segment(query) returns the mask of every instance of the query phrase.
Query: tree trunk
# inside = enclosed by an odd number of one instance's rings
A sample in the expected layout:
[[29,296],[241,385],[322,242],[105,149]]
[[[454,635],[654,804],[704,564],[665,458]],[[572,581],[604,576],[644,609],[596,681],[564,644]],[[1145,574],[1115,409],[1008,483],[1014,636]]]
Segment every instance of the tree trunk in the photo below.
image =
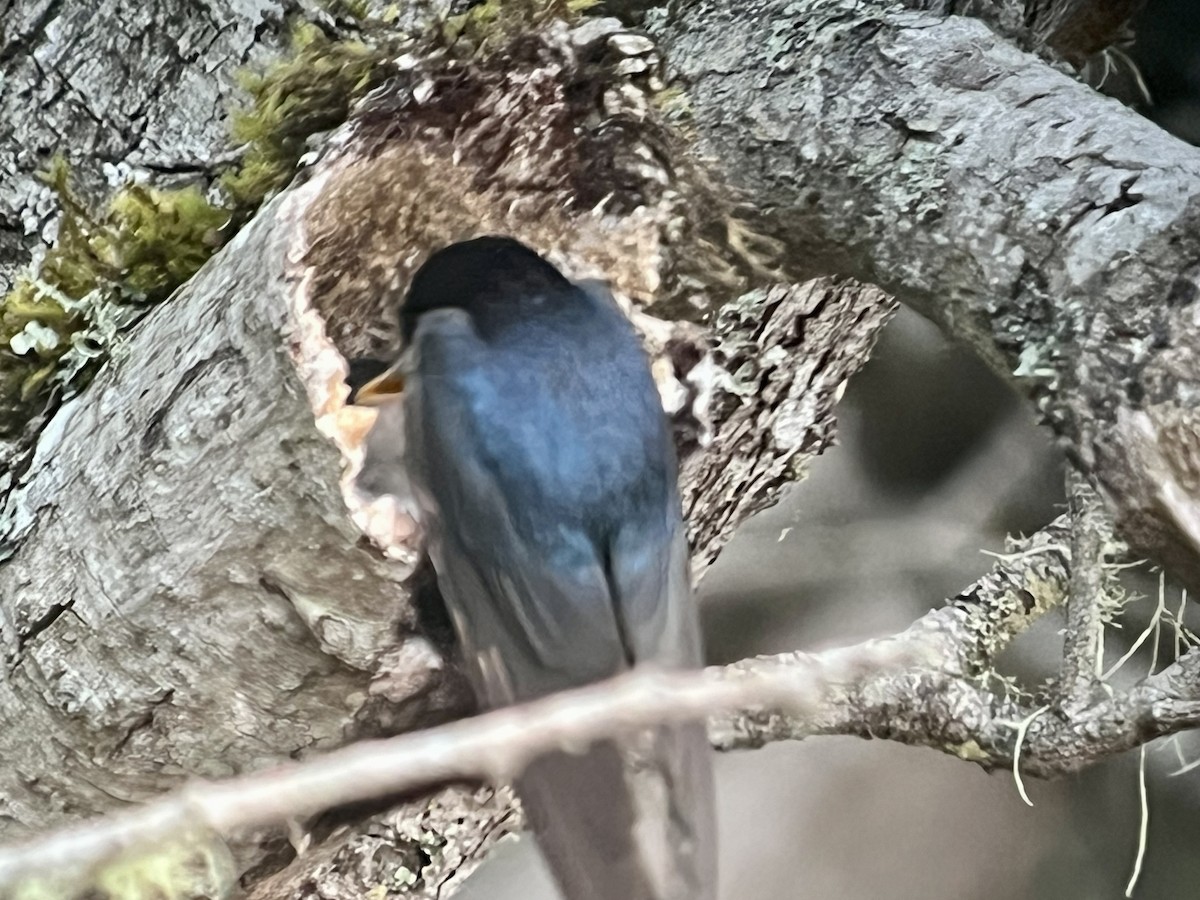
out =
[[[787,285],[819,274],[851,275],[894,291],[1011,373],[1111,500],[1129,537],[1191,577],[1197,562],[1194,294],[1196,153],[970,19],[877,3],[771,4],[738,14],[714,0],[648,19],[688,90],[673,129],[651,48],[598,22],[531,24],[523,35],[464,58],[415,54],[335,132],[319,159],[170,300],[145,317],[84,393],[37,417],[7,446],[0,525],[0,756],[0,841],[153,796],[187,777],[245,772],[362,736],[428,725],[467,708],[441,651],[423,635],[412,583],[420,540],[398,484],[380,483],[382,447],[369,441],[374,412],[344,407],[344,357],[391,345],[399,290],[428,249],[479,232],[506,232],[536,245],[574,276],[610,278],[648,340],[666,405],[678,422],[696,567],[708,565],[739,521],[772,501],[833,438],[833,407],[893,306],[881,291],[844,280]],[[145,13],[107,3],[92,18],[54,2],[9,2],[0,65],[10,89],[0,101],[16,127],[0,155],[0,280],[53,238],[53,208],[32,171],[62,144],[78,159],[104,161],[103,177],[211,178],[227,150],[220,108],[231,94],[232,67],[279,45],[285,8],[343,30],[324,10],[288,4],[160,5]],[[412,876],[405,896],[445,897],[501,833],[520,825],[507,793],[458,787],[404,806],[372,830],[322,824],[290,843],[279,830],[245,836],[232,860],[250,897],[293,897],[308,883],[323,897],[360,897],[402,868]]]

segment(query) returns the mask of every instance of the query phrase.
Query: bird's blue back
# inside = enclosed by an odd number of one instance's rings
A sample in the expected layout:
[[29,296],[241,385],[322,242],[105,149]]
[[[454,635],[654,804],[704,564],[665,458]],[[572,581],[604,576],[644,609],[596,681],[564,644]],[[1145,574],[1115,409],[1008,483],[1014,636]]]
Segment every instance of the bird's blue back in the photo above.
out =
[[[651,512],[661,520],[674,492],[674,457],[661,403],[636,336],[610,300],[573,286],[550,305],[525,317],[521,327],[493,334],[482,353],[451,376],[462,393],[482,463],[489,468],[507,496],[523,497],[525,508],[515,509],[517,529],[532,540],[547,527],[578,528],[600,540],[619,524]],[[576,307],[567,313],[558,304]]]
[[[528,643],[524,676],[529,684],[566,686],[613,674],[636,660],[657,658],[665,621],[690,604],[670,430],[645,355],[630,324],[605,290],[574,285],[529,249],[509,240],[488,238],[441,250],[414,280],[402,325],[416,349],[413,384],[406,394],[407,458],[430,538],[430,551],[452,610],[464,620],[463,632],[500,644]],[[456,559],[478,571],[481,588],[454,586]],[[504,654],[510,671],[518,672],[520,654],[511,649]]]
[[[692,597],[670,431],[644,354],[629,323],[606,293],[574,285],[528,248],[505,238],[483,238],[439,250],[415,277],[401,319],[402,332],[415,349],[415,366],[405,394],[406,463],[422,512],[428,547],[473,686],[483,706],[505,705],[607,678],[636,665],[695,666],[703,662]],[[559,883],[570,900],[713,900],[716,882],[710,752],[701,725],[655,728],[652,753],[638,757],[641,776],[659,781],[659,805],[636,802],[620,743],[603,740],[582,753],[549,753],[533,762],[518,780],[517,790]]]

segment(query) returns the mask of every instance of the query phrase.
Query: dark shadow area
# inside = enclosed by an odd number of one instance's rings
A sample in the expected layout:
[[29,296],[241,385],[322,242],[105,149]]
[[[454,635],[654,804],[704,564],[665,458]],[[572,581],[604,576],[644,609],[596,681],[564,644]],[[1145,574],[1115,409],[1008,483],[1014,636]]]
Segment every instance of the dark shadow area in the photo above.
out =
[[1129,53],[1140,71],[1151,98],[1151,103],[1145,111],[1147,116],[1175,135],[1193,144],[1200,144],[1200,5],[1194,0],[1150,0],[1135,22],[1135,41]]

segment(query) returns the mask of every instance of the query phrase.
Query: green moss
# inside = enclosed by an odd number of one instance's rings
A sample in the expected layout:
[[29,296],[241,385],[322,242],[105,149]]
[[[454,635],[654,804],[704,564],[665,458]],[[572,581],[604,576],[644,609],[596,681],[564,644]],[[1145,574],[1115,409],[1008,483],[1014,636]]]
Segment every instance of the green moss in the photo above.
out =
[[134,314],[112,316],[110,305],[134,305],[162,300],[194,274],[220,244],[228,212],[209,203],[196,186],[164,191],[132,184],[117,191],[100,214],[94,214],[72,189],[69,165],[58,156],[40,176],[54,191],[63,210],[57,240],[46,254],[37,272],[19,276],[12,290],[0,300],[0,435],[18,431],[47,390],[52,377],[64,369],[64,356],[78,356],[65,371],[77,375],[110,337],[113,329],[100,326],[102,321],[131,320]]
[[221,243],[221,230],[230,218],[227,210],[211,205],[196,185],[166,191],[134,185],[119,191],[110,202],[106,229],[102,234],[102,251],[110,264],[118,270],[121,285],[126,294],[141,295],[152,302],[163,299],[195,274]]
[[[114,306],[129,308],[162,300],[189,279],[267,196],[289,183],[310,137],[345,122],[353,103],[384,78],[391,46],[372,47],[360,40],[331,40],[315,25],[301,23],[292,28],[288,53],[261,73],[242,72],[239,79],[251,102],[231,116],[231,139],[247,147],[240,162],[221,177],[229,208],[211,204],[197,185],[166,190],[131,184],[117,191],[99,212],[93,212],[72,187],[69,165],[58,156],[41,176],[54,191],[62,209],[58,236],[36,272],[19,277],[12,290],[0,300],[0,435],[16,433],[42,401],[54,377],[61,381],[87,371],[87,362],[99,355],[105,342],[136,316],[113,311]],[[366,5],[358,0],[333,0],[348,15],[366,14]]]
[[293,27],[288,53],[260,73],[242,72],[238,83],[249,96],[250,104],[232,114],[231,138],[246,148],[240,163],[222,176],[221,182],[236,210],[246,217],[268,196],[291,181],[309,138],[345,122],[354,103],[386,77],[388,52],[382,48],[374,48],[359,40],[331,40],[315,25],[304,22]]
[[[40,176],[54,191],[62,209],[58,236],[36,272],[19,277],[12,290],[0,300],[0,436],[17,432],[44,398],[52,379],[65,380],[83,373],[113,335],[136,317],[116,310],[162,300],[189,279],[266,197],[289,183],[310,137],[344,123],[354,102],[385,78],[394,47],[384,40],[375,48],[360,40],[332,40],[315,25],[304,23],[293,26],[286,55],[262,72],[240,72],[239,79],[251,102],[231,116],[231,139],[246,146],[241,161],[219,179],[227,197],[228,209],[210,203],[198,186],[166,190],[131,184],[117,191],[99,212],[93,212],[72,187],[69,165],[58,156]],[[366,4],[358,0],[331,0],[347,15],[366,16]]]
[[486,0],[462,14],[448,18],[442,28],[442,39],[451,46],[466,42],[473,53],[486,55],[554,19],[575,22],[587,11],[599,5],[602,0]]
[[482,59],[555,18],[575,21],[599,0],[490,0],[448,20],[419,42],[399,33],[392,25],[400,11],[396,4],[371,17],[369,0],[326,0],[329,11],[355,19],[362,38],[332,39],[314,23],[294,24],[285,54],[260,72],[243,71],[236,77],[249,102],[231,114],[230,139],[245,148],[240,160],[218,179],[227,201],[224,207],[211,204],[197,186],[166,190],[136,185],[124,186],[95,214],[72,190],[69,167],[57,157],[42,176],[56,194],[63,210],[58,237],[36,273],[21,277],[0,303],[0,436],[19,431],[55,380],[66,383],[89,371],[88,362],[100,355],[111,338],[134,319],[141,304],[163,300],[192,276],[215,251],[270,195],[288,185],[313,137],[345,123],[355,103],[395,72],[390,61],[405,50],[419,56],[439,51]]
[[116,281],[117,271],[108,264],[93,243],[104,227],[72,190],[70,168],[62,155],[54,157],[47,169],[38,175],[54,192],[62,209],[57,240],[47,253],[40,270],[39,279],[74,299],[78,299],[95,289],[102,280]]
[[325,0],[321,5],[333,16],[345,16],[360,22],[367,20],[370,14],[370,0]]
[[948,744],[945,748],[946,751],[955,755],[964,760],[968,761],[985,763],[991,760],[990,755],[973,739],[960,744]]
[[692,140],[695,136],[694,112],[687,94],[681,87],[673,85],[664,88],[651,95],[651,101],[657,110],[663,122],[672,127],[685,139]]
[[391,28],[399,8],[386,7],[378,17],[369,16],[369,4],[360,0],[328,0],[327,9],[356,18],[362,38],[332,39],[318,26],[308,22],[294,23],[285,54],[261,71],[243,71],[236,77],[249,102],[231,114],[231,139],[245,148],[241,160],[221,177],[221,185],[228,194],[236,219],[247,218],[265,199],[291,181],[312,137],[345,123],[354,104],[394,72],[390,61],[406,49],[418,56],[445,47],[472,55],[486,55],[557,17],[573,21],[600,0],[490,0],[444,22],[440,32],[427,36],[422,45]]
[[237,881],[237,868],[227,845],[218,835],[199,829],[191,829],[178,833],[168,833],[152,845],[136,845],[95,867],[64,865],[7,883],[4,897],[13,900],[61,900],[65,898],[90,898],[94,900],[227,900],[233,895]]

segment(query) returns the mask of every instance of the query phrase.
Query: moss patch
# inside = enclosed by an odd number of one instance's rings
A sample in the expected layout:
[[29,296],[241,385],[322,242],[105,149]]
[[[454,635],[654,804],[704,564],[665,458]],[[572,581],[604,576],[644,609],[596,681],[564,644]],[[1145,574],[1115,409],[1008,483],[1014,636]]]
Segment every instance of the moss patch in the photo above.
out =
[[356,21],[364,21],[370,16],[370,0],[325,0],[321,5],[333,16],[345,16]]
[[46,254],[37,273],[19,276],[12,290],[0,300],[0,435],[16,433],[43,399],[54,377],[61,372],[71,377],[81,373],[123,323],[135,319],[139,307],[162,300],[193,275],[221,243],[228,212],[208,202],[196,186],[166,191],[132,184],[116,192],[101,213],[93,213],[72,188],[69,167],[60,156],[41,175],[54,191],[62,208],[58,239]]
[[358,100],[400,71],[393,61],[405,51],[419,58],[442,53],[458,59],[486,59],[555,18],[575,21],[599,0],[489,0],[430,29],[420,40],[396,30],[392,8],[373,18],[364,0],[328,0],[330,12],[352,18],[357,36],[337,38],[311,22],[294,23],[285,53],[261,71],[243,71],[236,76],[249,101],[231,114],[230,137],[244,152],[217,180],[225,201],[214,205],[197,186],[166,190],[137,185],[122,187],[96,212],[77,197],[66,162],[57,158],[42,176],[56,194],[63,211],[58,238],[36,273],[20,277],[12,290],[0,300],[0,437],[19,433],[44,402],[53,383],[78,386],[113,337],[135,319],[145,304],[161,301],[190,278],[269,196],[289,184],[314,137],[344,124]]
[[119,271],[123,294],[153,302],[163,299],[197,272],[222,242],[222,229],[229,217],[228,212],[208,202],[198,187],[193,185],[177,190],[160,190],[138,186],[130,186],[118,192],[110,202],[107,226],[109,241],[103,251]]
[[[62,209],[58,236],[36,272],[19,277],[13,289],[0,300],[0,437],[17,434],[44,403],[53,383],[78,384],[94,367],[87,364],[100,356],[113,336],[137,318],[144,305],[163,300],[194,275],[209,257],[248,219],[269,195],[289,184],[311,137],[344,123],[354,103],[391,73],[397,35],[376,45],[358,39],[334,40],[310,22],[293,25],[287,52],[261,72],[243,71],[237,77],[250,102],[231,114],[231,141],[245,146],[242,158],[218,179],[225,202],[211,203],[198,185],[166,190],[133,184],[121,188],[96,212],[72,190],[70,167],[58,157],[41,176],[52,188]],[[381,32],[386,27],[383,21],[370,25]],[[353,1],[346,10],[363,12]]]
[[386,78],[392,69],[387,63],[392,48],[372,45],[357,39],[333,40],[314,24],[302,23],[293,26],[288,53],[260,73],[245,71],[238,75],[239,86],[249,95],[249,105],[232,113],[231,138],[246,148],[241,162],[219,180],[239,217],[248,217],[265,198],[290,182],[312,136],[331,129],[345,122],[354,103]]
[[238,81],[249,97],[249,104],[231,114],[231,141],[246,146],[241,160],[219,178],[225,203],[211,203],[198,185],[166,190],[133,184],[120,188],[99,211],[91,210],[72,187],[70,169],[63,158],[56,158],[40,176],[53,189],[62,210],[58,236],[36,272],[19,277],[13,289],[0,300],[0,437],[17,434],[45,401],[54,382],[78,385],[115,335],[137,318],[147,304],[161,301],[186,282],[253,213],[267,197],[290,182],[310,137],[344,123],[354,102],[386,77],[392,45],[371,46],[359,39],[333,40],[313,24],[294,25],[286,54],[261,72],[239,72]]
[[135,845],[96,867],[66,864],[6,883],[5,898],[12,900],[158,900],[226,900],[233,896],[237,881],[237,868],[228,846],[217,834],[197,828],[166,833],[152,845]]

